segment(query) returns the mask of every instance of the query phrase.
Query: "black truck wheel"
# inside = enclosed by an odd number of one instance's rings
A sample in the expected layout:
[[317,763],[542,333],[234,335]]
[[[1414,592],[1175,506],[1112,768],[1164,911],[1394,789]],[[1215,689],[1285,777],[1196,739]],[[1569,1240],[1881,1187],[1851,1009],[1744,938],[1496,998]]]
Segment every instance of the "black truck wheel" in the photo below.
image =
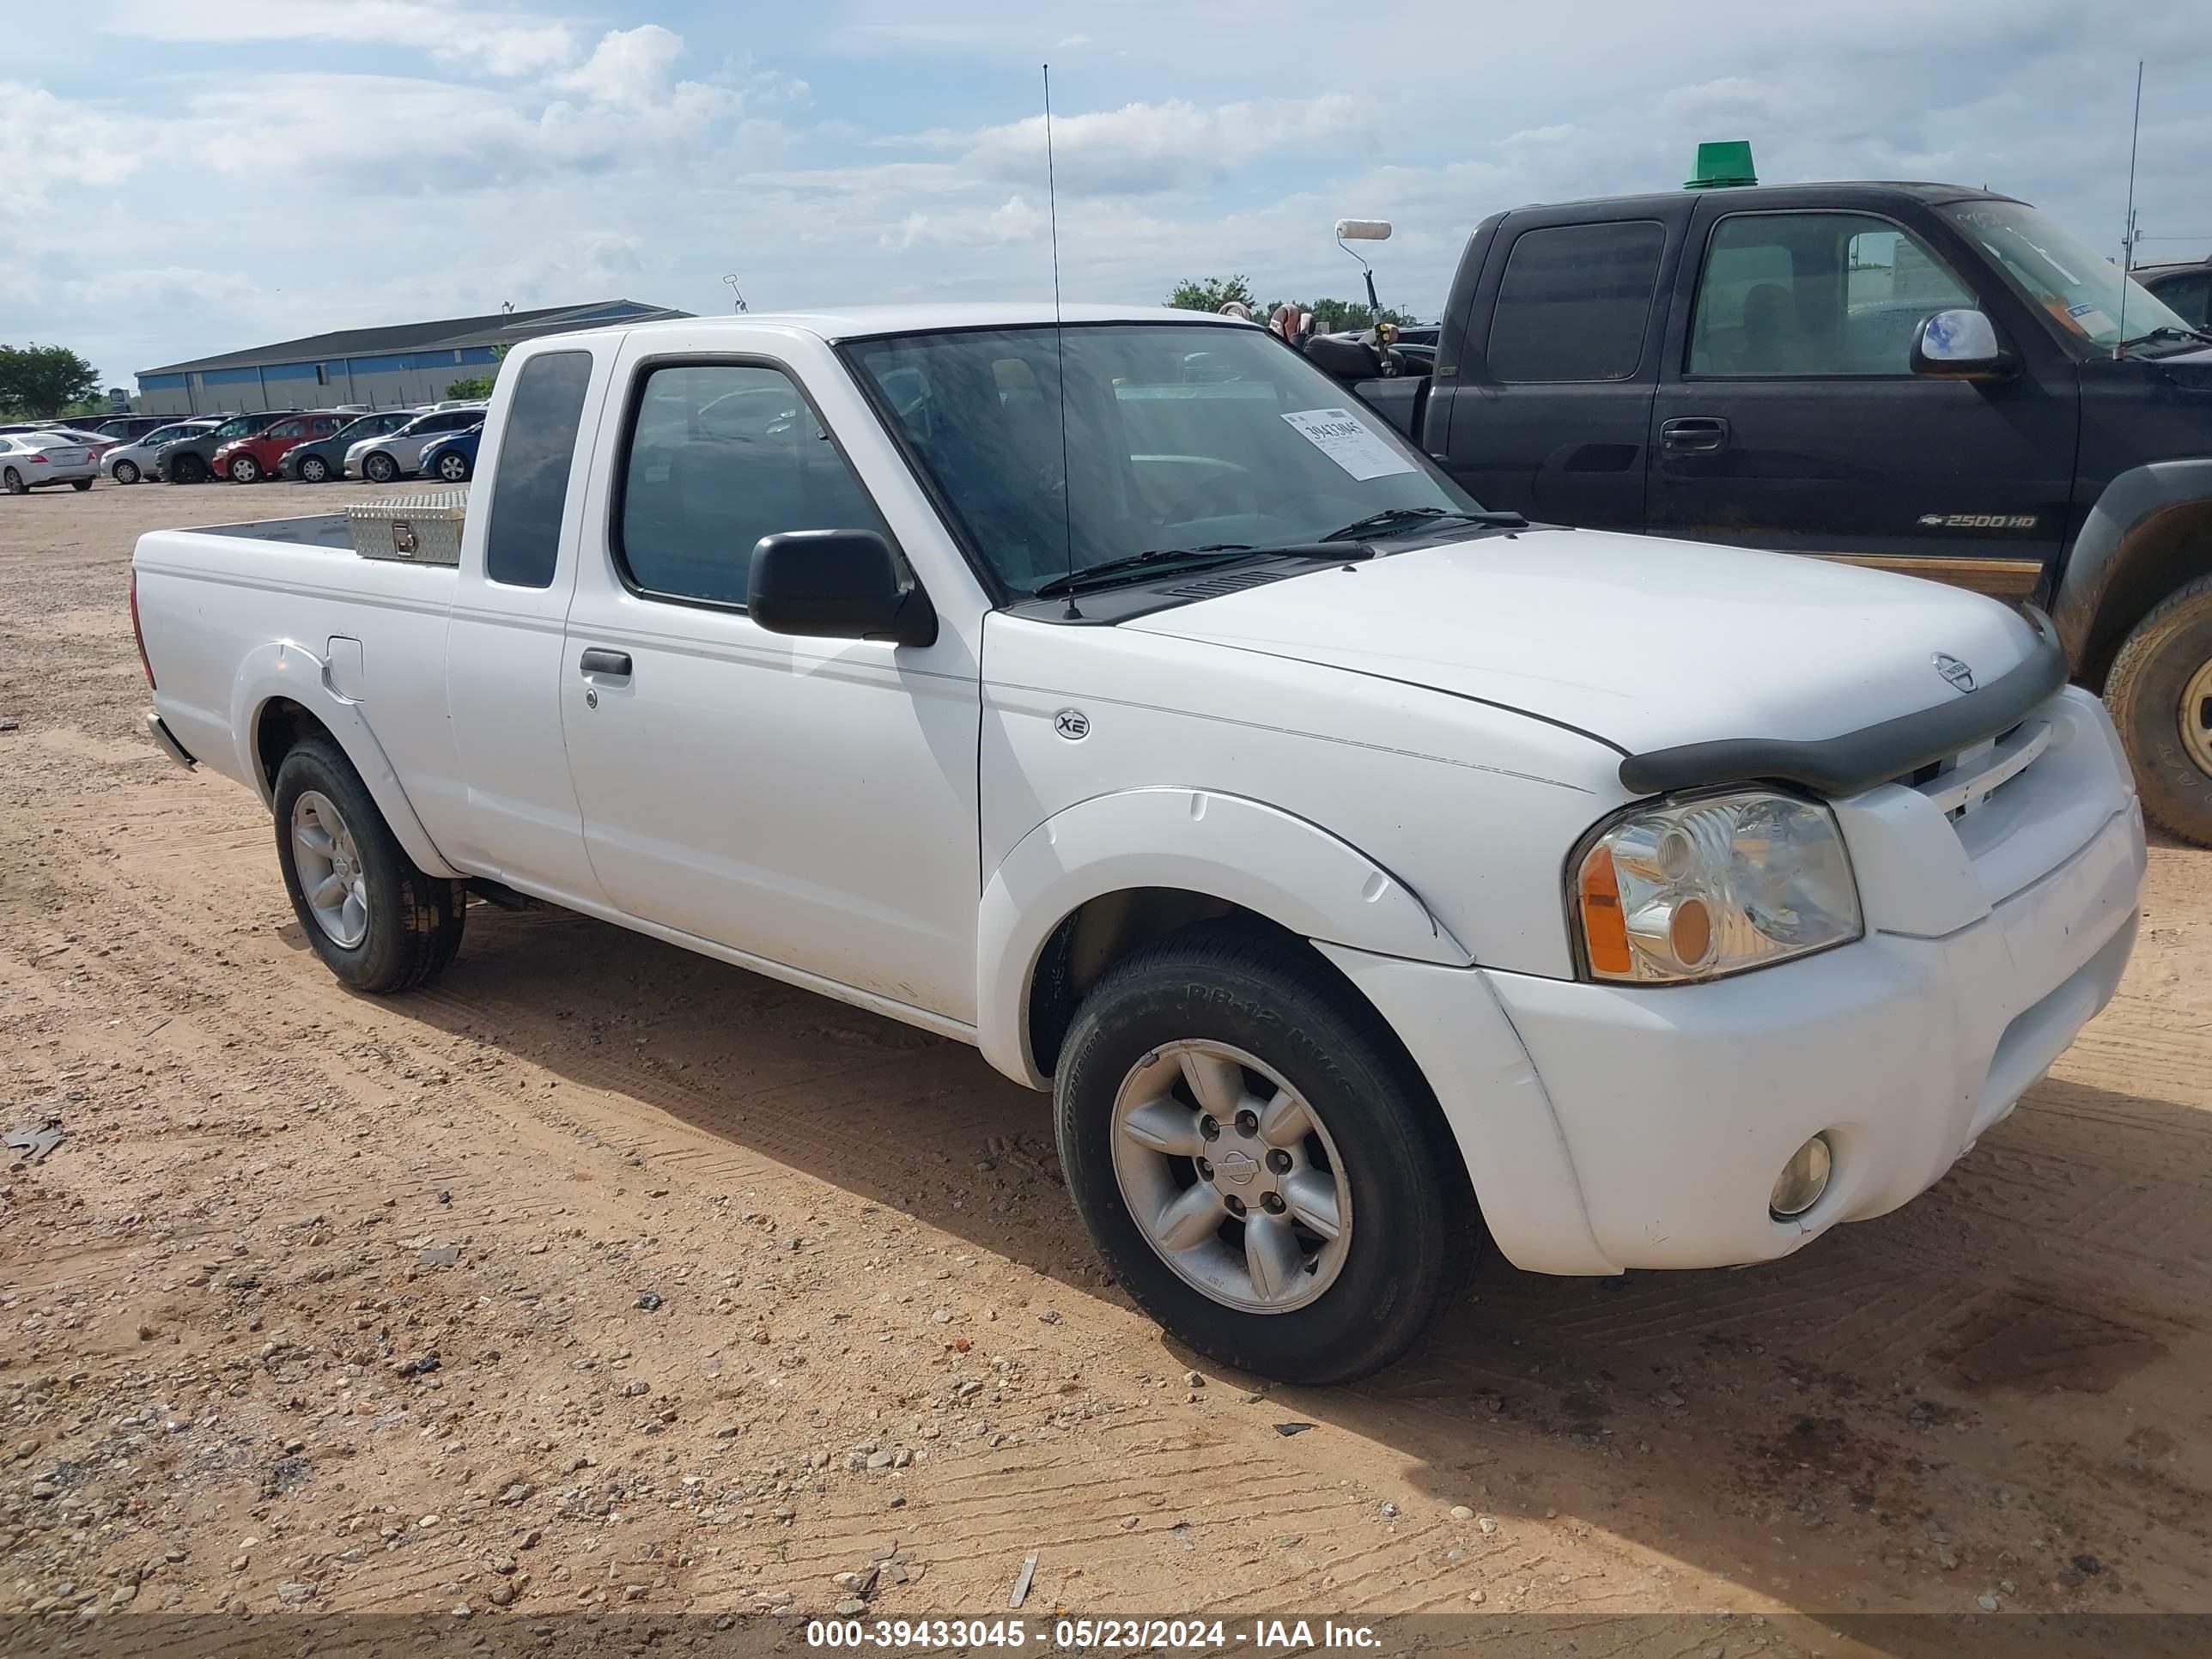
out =
[[2212,846],[2212,575],[2180,587],[2142,619],[2123,645],[2106,680],[2106,701],[2135,769],[2137,785],[2147,814],[2171,833],[2197,844]]
[[284,884],[308,943],[339,981],[357,990],[380,994],[410,989],[436,976],[453,959],[465,921],[462,884],[430,876],[412,865],[345,755],[327,739],[310,739],[294,747],[278,766],[274,793],[276,842]]
[[1329,1384],[1362,1377],[1401,1356],[1465,1282],[1482,1233],[1461,1156],[1426,1085],[1377,1017],[1299,941],[1234,923],[1212,923],[1172,935],[1115,963],[1088,991],[1056,1066],[1056,1135],[1072,1196],[1114,1276],[1174,1338],[1228,1364],[1294,1384]]

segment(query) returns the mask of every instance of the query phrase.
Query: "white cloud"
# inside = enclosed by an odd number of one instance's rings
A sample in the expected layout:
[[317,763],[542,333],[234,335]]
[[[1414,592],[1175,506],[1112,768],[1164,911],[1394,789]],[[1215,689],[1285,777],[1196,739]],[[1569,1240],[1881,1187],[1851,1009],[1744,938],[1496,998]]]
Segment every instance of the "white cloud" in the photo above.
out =
[[602,101],[644,107],[666,94],[671,73],[686,49],[682,37],[655,23],[626,30],[611,31],[603,37],[587,60],[577,68],[556,78],[555,84]]
[[[1139,195],[1207,183],[1262,160],[1309,155],[1316,150],[1364,151],[1375,127],[1373,106],[1346,93],[1326,93],[1308,100],[1237,102],[1207,108],[1181,100],[1158,104],[1133,103],[1114,110],[1055,116],[1051,136],[1054,163],[1062,184],[1075,191]],[[1041,114],[985,130],[966,141],[965,165],[990,177],[1027,181],[1042,176],[1046,160],[1045,123]]]
[[571,61],[577,49],[574,34],[564,22],[522,12],[472,10],[433,0],[283,0],[276,4],[240,6],[177,4],[169,0],[124,0],[101,22],[105,32],[167,41],[193,43],[330,41],[368,46],[400,45],[422,48],[441,60],[471,65],[501,76],[538,75]]

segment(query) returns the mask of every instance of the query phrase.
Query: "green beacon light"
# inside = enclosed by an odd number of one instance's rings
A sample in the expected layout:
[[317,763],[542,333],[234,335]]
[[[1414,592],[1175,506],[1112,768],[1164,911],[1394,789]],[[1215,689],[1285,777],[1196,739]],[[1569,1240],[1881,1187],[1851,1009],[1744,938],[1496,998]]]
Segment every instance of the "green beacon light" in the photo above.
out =
[[1683,188],[1695,190],[1753,186],[1758,183],[1748,140],[1705,142],[1698,146],[1693,177],[1685,181]]

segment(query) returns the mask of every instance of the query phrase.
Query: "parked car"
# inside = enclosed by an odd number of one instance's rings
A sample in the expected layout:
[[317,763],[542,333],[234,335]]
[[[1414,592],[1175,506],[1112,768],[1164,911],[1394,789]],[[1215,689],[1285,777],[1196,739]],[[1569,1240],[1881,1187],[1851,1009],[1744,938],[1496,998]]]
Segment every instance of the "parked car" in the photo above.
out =
[[347,422],[345,416],[331,411],[311,411],[274,422],[259,431],[226,441],[210,456],[211,471],[234,483],[248,484],[266,480],[290,449],[306,441],[331,438]]
[[0,489],[9,495],[22,495],[31,489],[65,483],[79,491],[89,490],[99,471],[88,447],[60,431],[50,430],[0,434]]
[[234,415],[201,434],[167,444],[155,453],[155,476],[170,483],[203,483],[215,475],[212,459],[217,450],[235,439],[249,436],[301,412],[295,410],[252,412]]
[[437,441],[424,449],[419,459],[419,471],[425,478],[434,477],[450,484],[467,482],[473,475],[483,427],[481,422],[467,429]]
[[157,428],[136,441],[118,445],[100,459],[101,468],[115,483],[133,485],[154,470],[154,456],[165,445],[209,432],[221,422],[212,418],[173,422]]
[[2106,696],[2152,815],[2174,834],[2212,846],[2212,340],[2030,204],[1980,189],[1936,184],[1826,183],[1714,188],[1516,209],[1483,221],[1458,264],[1436,349],[1437,371],[1374,377],[1374,354],[1347,342],[1345,380],[1486,504],[1583,526],[1768,547],[1922,574],[2049,610],[2076,681]]
[[345,453],[355,443],[398,432],[421,413],[413,408],[368,413],[350,421],[327,437],[301,443],[288,450],[278,461],[278,471],[284,478],[318,484],[344,475]]
[[105,454],[117,446],[117,442],[94,431],[65,425],[52,425],[44,428],[39,435],[58,435],[68,445],[87,448],[96,466]]
[[165,426],[175,423],[177,417],[173,415],[123,415],[91,423],[90,428],[118,445],[135,442]]
[[[133,592],[160,745],[232,776],[274,805],[276,860],[306,941],[349,988],[397,993],[447,969],[463,940],[467,889],[564,906],[975,1044],[1008,1077],[1051,1091],[1066,1183],[1114,1279],[1182,1341],[1239,1367],[1307,1384],[1358,1377],[1407,1350],[1489,1240],[1522,1268],[1580,1275],[1767,1261],[1911,1200],[2005,1115],[2114,992],[2136,938],[2146,850],[2139,804],[2104,706],[2075,688],[2051,627],[1984,597],[1881,572],[1741,549],[1547,526],[1485,508],[1382,418],[1261,329],[1195,314],[1050,303],[671,320],[520,343],[501,374],[454,565],[358,559],[345,518],[154,532],[137,544]],[[691,417],[732,389],[790,393],[803,419],[709,436]],[[1235,378],[1188,382],[1194,347]]]
[[2167,263],[2138,268],[2132,273],[2137,283],[2193,328],[2212,327],[2212,260]]
[[389,434],[360,441],[349,446],[345,456],[345,471],[381,483],[417,471],[422,451],[437,439],[479,423],[485,418],[484,404],[429,410]]

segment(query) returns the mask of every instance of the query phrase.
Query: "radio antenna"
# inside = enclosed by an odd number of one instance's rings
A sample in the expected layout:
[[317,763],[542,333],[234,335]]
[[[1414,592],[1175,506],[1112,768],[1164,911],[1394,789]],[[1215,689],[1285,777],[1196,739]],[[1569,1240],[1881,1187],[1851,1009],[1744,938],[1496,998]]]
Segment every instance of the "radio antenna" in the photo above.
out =
[[2125,221],[2124,228],[2120,309],[2113,353],[2116,360],[2120,355],[2120,343],[2126,339],[2125,318],[2133,252],[2136,240],[2134,200],[2144,64],[2139,59],[2135,95]]
[[[1072,489],[1067,432],[1067,390],[1065,368],[1065,344],[1057,242],[1056,183],[1052,135],[1049,64],[1042,65],[1045,135],[1048,150],[1048,198],[1054,307],[1055,349],[1063,471],[1062,485],[1066,575],[1073,577]],[[1082,620],[1071,581],[1063,620]]]

